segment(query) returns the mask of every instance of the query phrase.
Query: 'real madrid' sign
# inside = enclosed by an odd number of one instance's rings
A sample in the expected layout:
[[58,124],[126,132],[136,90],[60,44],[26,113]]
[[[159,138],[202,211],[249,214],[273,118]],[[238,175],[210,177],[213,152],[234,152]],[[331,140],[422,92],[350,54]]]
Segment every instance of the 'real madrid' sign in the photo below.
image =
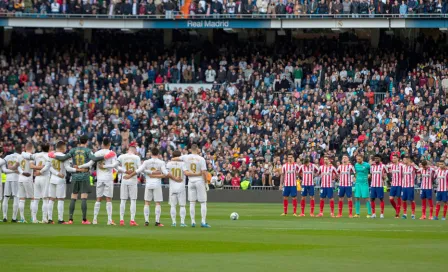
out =
[[188,20],[187,22],[187,26],[190,28],[226,28],[230,27],[230,24],[228,20],[223,21],[221,20]]

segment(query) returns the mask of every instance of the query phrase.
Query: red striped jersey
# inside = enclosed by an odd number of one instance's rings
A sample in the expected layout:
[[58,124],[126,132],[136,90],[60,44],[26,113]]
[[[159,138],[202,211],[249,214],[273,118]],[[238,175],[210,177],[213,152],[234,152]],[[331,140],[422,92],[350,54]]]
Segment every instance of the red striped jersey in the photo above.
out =
[[337,169],[332,165],[324,165],[319,167],[319,171],[321,176],[321,187],[324,188],[332,188],[333,175],[337,175]]
[[403,168],[403,180],[402,185],[405,189],[406,188],[414,187],[415,181],[416,167],[413,165],[404,165]]
[[418,173],[422,174],[421,175],[421,183],[420,188],[423,189],[433,189],[433,179],[435,175],[435,169],[431,167],[427,167],[429,168],[419,168]]
[[381,163],[379,164],[372,164],[370,168],[371,178],[371,187],[383,187],[383,174],[387,173],[387,169],[385,165]]
[[448,170],[437,169],[435,172],[435,175],[437,183],[437,191],[441,191],[443,192],[448,191]]
[[405,166],[401,163],[394,164],[392,163],[387,165],[388,172],[391,173],[392,177],[391,187],[392,186],[402,186],[402,178],[403,166]]
[[355,174],[355,170],[353,166],[350,164],[346,164],[348,165],[342,165],[338,166],[337,171],[339,175],[339,186],[352,186],[352,174]]
[[299,173],[301,173],[302,177],[302,186],[314,186],[314,174],[316,174],[319,170],[319,168],[315,165],[310,163],[307,165],[301,165],[299,169]]
[[283,185],[286,186],[297,186],[297,181],[296,175],[299,169],[299,167],[296,163],[292,163],[292,164],[287,163],[282,166],[282,172],[284,179],[284,181]]

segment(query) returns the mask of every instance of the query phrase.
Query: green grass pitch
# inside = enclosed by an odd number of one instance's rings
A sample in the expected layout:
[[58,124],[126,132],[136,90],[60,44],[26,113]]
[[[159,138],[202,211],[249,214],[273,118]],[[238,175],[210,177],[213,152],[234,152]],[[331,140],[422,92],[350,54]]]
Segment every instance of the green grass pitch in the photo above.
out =
[[[367,219],[363,210],[364,217],[358,219],[340,218],[329,218],[328,204],[324,218],[309,218],[280,217],[282,204],[254,204],[208,203],[208,219],[211,229],[170,227],[169,207],[165,202],[162,208],[163,229],[154,227],[154,210],[151,205],[151,226],[143,227],[143,202],[138,202],[136,221],[141,225],[137,227],[106,226],[105,202],[101,207],[98,225],[85,226],[80,224],[80,201],[78,201],[75,216],[75,225],[57,225],[0,223],[0,271],[208,271],[270,271],[426,271],[446,271],[448,243],[448,222],[393,219],[392,207],[386,207],[386,219]],[[114,220],[119,223],[119,202],[114,200]],[[232,222],[228,216],[234,211],[239,213],[240,219]],[[88,213],[91,221],[94,202],[89,202]],[[126,225],[129,220],[129,200],[126,209]],[[197,204],[196,220],[200,222],[200,212]],[[69,204],[66,200],[66,219]],[[55,205],[54,218],[58,218]],[[28,200],[25,209],[29,210]]]

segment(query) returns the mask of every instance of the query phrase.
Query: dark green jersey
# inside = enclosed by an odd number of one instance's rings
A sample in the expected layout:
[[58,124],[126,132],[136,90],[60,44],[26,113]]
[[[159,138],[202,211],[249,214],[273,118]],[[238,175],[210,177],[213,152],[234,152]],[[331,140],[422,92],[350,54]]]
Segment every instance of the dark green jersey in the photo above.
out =
[[[104,159],[104,157],[95,157],[91,149],[84,147],[78,147],[71,149],[66,155],[62,156],[57,156],[56,159],[59,160],[64,161],[71,158],[73,166],[77,165],[78,166],[82,165],[90,161],[90,160],[94,161],[98,161]],[[79,173],[73,173],[72,176],[72,181],[90,180],[90,173],[88,172],[81,172]]]

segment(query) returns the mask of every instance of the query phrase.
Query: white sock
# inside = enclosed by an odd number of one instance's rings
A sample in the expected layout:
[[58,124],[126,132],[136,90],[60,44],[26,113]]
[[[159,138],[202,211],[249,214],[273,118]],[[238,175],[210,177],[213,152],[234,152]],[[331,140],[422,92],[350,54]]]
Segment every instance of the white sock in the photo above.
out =
[[47,199],[43,199],[42,210],[42,221],[44,221],[44,222],[48,220],[48,204],[49,200]]
[[32,222],[38,221],[37,220],[37,211],[38,209],[39,199],[36,199],[31,201],[31,206],[30,204],[31,212]]
[[176,207],[173,205],[171,205],[170,213],[173,225],[174,224],[176,223]]
[[21,220],[25,220],[24,216],[25,200],[21,200],[20,198],[19,202],[19,206],[20,216]]
[[106,208],[108,217],[108,222],[112,221],[112,204],[111,202],[107,202],[106,204]]
[[181,224],[185,224],[186,210],[185,206],[181,206],[180,208],[180,212]]
[[97,220],[97,217],[100,210],[101,202],[96,202],[94,206],[94,219],[92,220]]
[[3,218],[6,219],[7,219],[8,207],[8,202],[10,197],[9,196],[5,196],[3,200]]
[[202,224],[206,224],[206,220],[207,210],[206,202],[202,202],[201,205],[201,222]]
[[48,203],[48,220],[53,220],[53,213],[54,201],[50,199]]
[[120,221],[124,220],[125,209],[126,207],[126,201],[128,200],[124,200],[122,199],[120,203]]
[[144,214],[145,222],[149,222],[149,218],[150,212],[149,205],[145,205],[144,208]]
[[135,199],[131,199],[130,211],[131,213],[131,221],[135,221],[136,207],[136,201]]
[[195,202],[190,202],[190,215],[192,224],[196,224],[195,217]]
[[155,221],[158,223],[160,223],[161,207],[160,204],[158,205],[156,205],[155,210]]
[[14,197],[13,208],[13,214],[12,218],[13,220],[17,220],[17,215],[19,208],[19,199],[18,197]]
[[58,200],[58,221],[63,221],[64,209],[64,201],[62,200]]

